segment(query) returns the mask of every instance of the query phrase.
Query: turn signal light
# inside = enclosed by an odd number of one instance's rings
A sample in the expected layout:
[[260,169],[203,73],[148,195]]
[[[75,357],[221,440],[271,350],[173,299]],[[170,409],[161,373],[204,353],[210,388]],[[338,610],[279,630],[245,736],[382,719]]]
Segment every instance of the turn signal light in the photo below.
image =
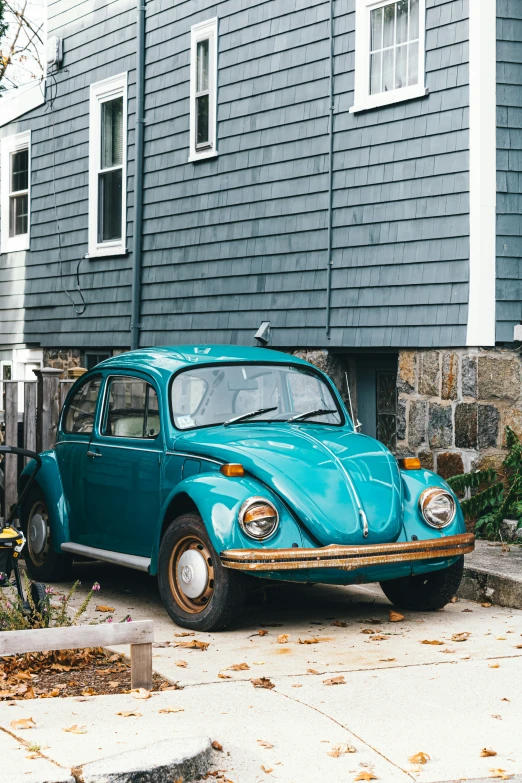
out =
[[404,470],[416,470],[421,469],[421,463],[419,458],[415,457],[406,457],[398,460],[399,467]]
[[220,471],[223,475],[230,477],[241,477],[245,475],[245,471],[244,466],[240,464],[228,463],[221,466]]

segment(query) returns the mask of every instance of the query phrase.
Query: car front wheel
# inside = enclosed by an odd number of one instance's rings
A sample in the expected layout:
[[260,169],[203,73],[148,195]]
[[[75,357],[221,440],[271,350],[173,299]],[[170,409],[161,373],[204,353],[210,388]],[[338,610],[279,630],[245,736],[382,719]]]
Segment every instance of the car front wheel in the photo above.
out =
[[457,592],[463,575],[464,560],[461,556],[454,564],[446,568],[429,573],[400,578],[381,582],[380,585],[385,595],[393,604],[399,608],[416,611],[432,611],[443,608]]
[[160,548],[158,566],[158,581],[161,598],[171,619],[180,626],[199,631],[214,631],[227,629],[241,611],[245,594],[243,575],[222,566],[220,559],[213,547],[201,517],[196,514],[185,514],[174,520],[165,532]]
[[38,581],[64,581],[70,578],[71,573],[72,559],[70,555],[56,552],[53,546],[50,519],[46,499],[41,489],[36,484],[30,491],[22,506],[20,513],[21,526],[27,541],[24,551],[24,557],[28,573],[31,578]]

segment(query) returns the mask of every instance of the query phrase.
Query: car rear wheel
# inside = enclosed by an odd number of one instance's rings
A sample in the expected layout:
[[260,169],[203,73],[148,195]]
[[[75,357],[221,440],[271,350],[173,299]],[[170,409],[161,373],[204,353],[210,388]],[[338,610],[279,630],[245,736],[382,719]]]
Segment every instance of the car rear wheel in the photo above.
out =
[[226,629],[239,614],[243,605],[245,593],[244,576],[222,566],[220,559],[213,547],[201,517],[195,514],[185,514],[173,521],[166,531],[161,543],[158,566],[158,584],[163,603],[170,617],[180,626],[201,631],[214,631]]
[[432,611],[443,608],[457,592],[463,575],[464,560],[461,556],[454,564],[444,569],[428,573],[384,581],[379,584],[388,599],[399,608],[417,611]]
[[51,581],[66,581],[71,575],[72,558],[68,554],[55,552],[53,545],[50,519],[46,500],[42,491],[38,486],[34,486],[25,500],[20,512],[21,526],[27,541],[24,551],[24,557],[28,573],[33,580],[46,582]]

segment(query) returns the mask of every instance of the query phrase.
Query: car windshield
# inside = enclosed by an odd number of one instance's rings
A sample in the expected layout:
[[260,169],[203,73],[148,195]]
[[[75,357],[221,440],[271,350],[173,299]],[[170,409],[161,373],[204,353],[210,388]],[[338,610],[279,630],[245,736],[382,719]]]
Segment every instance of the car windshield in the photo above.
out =
[[222,424],[233,425],[236,418],[243,418],[244,423],[254,423],[264,421],[286,421],[301,414],[309,414],[300,418],[299,423],[341,425],[343,418],[339,406],[328,385],[319,375],[305,367],[290,365],[233,364],[189,369],[178,374],[172,384],[171,395],[172,409],[175,426],[182,430]]

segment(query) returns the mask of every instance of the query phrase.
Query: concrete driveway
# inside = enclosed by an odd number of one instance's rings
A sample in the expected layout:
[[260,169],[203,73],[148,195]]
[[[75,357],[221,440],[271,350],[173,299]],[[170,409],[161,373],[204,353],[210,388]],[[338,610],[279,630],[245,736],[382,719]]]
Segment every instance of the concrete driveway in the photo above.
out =
[[[75,746],[76,759],[82,741],[96,747],[99,758],[114,752],[115,732],[118,749],[135,748],[165,737],[207,735],[221,743],[225,752],[216,754],[216,765],[232,783],[255,783],[272,779],[287,783],[326,781],[337,783],[358,779],[438,781],[488,779],[493,775],[522,773],[522,612],[460,601],[432,614],[408,613],[402,622],[389,622],[390,605],[377,586],[347,588],[287,586],[269,590],[265,598],[249,603],[235,630],[217,634],[202,633],[184,637],[163,611],[154,580],[142,574],[102,564],[87,564],[77,567],[83,591],[97,580],[103,588],[93,603],[114,606],[116,619],[130,613],[133,619],[155,620],[154,668],[184,689],[166,692],[139,703],[140,719],[116,717],[118,711],[136,709],[137,701],[128,695],[70,699],[31,701],[30,710],[42,733],[34,730],[30,739],[54,748],[62,744],[60,761],[67,765],[70,745],[64,746],[61,727],[75,723],[87,726],[86,737],[67,737]],[[195,638],[210,644],[205,652],[173,646]],[[27,702],[10,708],[9,719],[27,713]],[[274,688],[254,688],[251,679],[269,678]],[[420,752],[430,756],[424,765],[409,760]],[[59,726],[49,717],[60,701]],[[165,705],[184,711],[167,714],[158,712]],[[484,747],[497,751],[495,756],[480,756]],[[229,669],[244,662],[249,669]],[[326,684],[339,678],[340,684]]]

